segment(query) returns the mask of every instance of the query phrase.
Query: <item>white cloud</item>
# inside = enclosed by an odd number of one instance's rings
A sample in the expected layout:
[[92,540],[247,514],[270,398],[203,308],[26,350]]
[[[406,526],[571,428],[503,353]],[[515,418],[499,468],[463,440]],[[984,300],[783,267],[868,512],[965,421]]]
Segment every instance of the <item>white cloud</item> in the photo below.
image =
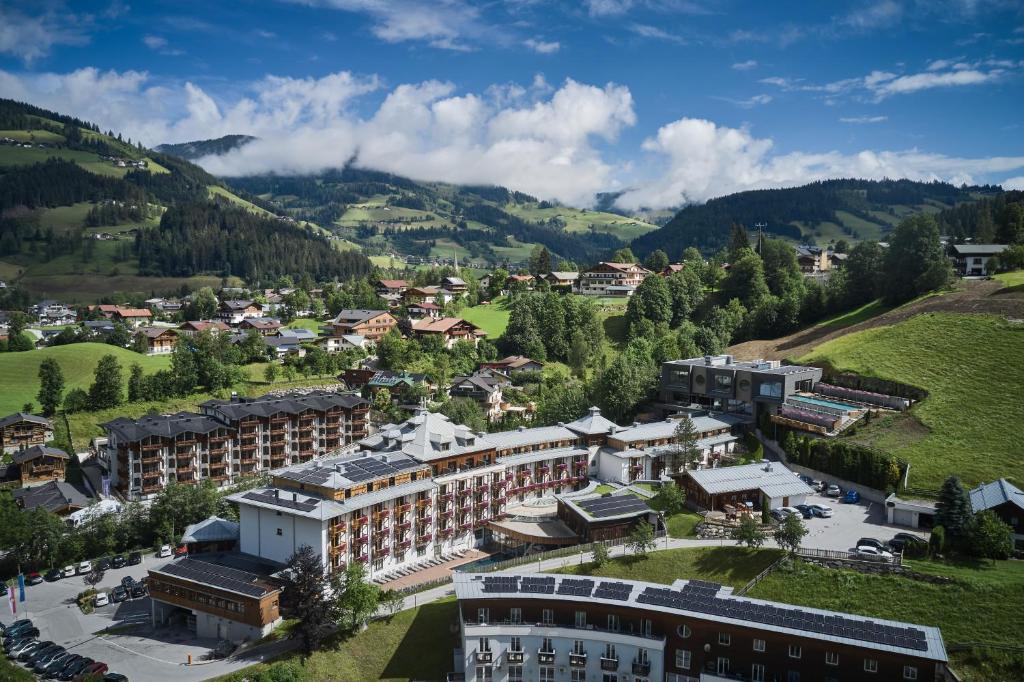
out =
[[754,137],[748,129],[719,126],[708,120],[683,118],[660,128],[656,136],[645,141],[644,149],[662,160],[666,167],[660,178],[624,193],[616,203],[624,208],[677,206],[687,202],[701,201],[739,191],[763,188],[795,186],[822,179],[848,177],[872,179],[894,178],[972,182],[973,176],[1007,172],[1024,167],[1024,157],[960,158],[922,152],[915,149],[900,151],[880,151],[866,150],[849,154],[833,151],[818,153],[799,152],[775,153],[772,139]]
[[773,99],[770,95],[764,94],[758,94],[746,99],[736,99],[724,97],[714,97],[716,99],[730,103],[740,107],[748,109],[753,107],[770,103]]
[[1004,190],[1016,190],[1020,191],[1024,190],[1024,176],[1018,176],[1014,177],[1008,178],[1000,183]]
[[745,71],[758,67],[758,61],[752,59],[732,64],[731,68],[735,70]]
[[609,16],[620,15],[630,10],[634,4],[633,0],[585,0],[585,4],[589,12],[593,16]]
[[6,8],[0,3],[0,54],[9,54],[28,64],[48,55],[55,45],[81,45],[90,42],[87,31],[93,23],[89,17],[78,16],[65,12],[48,12],[39,16],[29,16],[11,8]]
[[932,71],[901,76],[880,82],[869,86],[879,99],[898,94],[906,94],[928,89],[975,85],[992,82],[1004,75],[1005,71],[1001,69],[991,69],[987,71],[970,68],[959,68],[951,71],[939,72]]
[[852,124],[869,124],[880,123],[888,120],[888,117],[883,115],[878,115],[874,116],[841,117],[839,121],[843,123]]
[[163,37],[152,35],[147,35],[143,37],[143,43],[151,49],[156,50],[166,47],[168,41]]
[[902,18],[903,12],[902,6],[894,0],[880,0],[871,4],[862,6],[839,19],[839,24],[861,30],[871,29],[890,26],[896,23]]
[[542,54],[552,54],[558,52],[561,46],[559,42],[555,41],[545,41],[531,38],[524,41],[524,45],[535,52]]
[[642,37],[655,40],[661,40],[685,45],[686,41],[681,37],[654,26],[643,24],[637,24],[633,23],[628,27],[630,31]]

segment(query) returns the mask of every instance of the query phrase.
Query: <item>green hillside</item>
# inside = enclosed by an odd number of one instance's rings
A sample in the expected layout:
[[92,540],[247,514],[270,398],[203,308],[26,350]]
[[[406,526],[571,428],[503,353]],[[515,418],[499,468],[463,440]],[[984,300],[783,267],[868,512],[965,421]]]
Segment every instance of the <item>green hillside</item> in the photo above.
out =
[[836,368],[911,384],[929,391],[928,397],[910,410],[909,416],[878,420],[857,432],[853,438],[888,450],[911,463],[909,483],[913,487],[938,489],[946,477],[955,473],[971,486],[1005,476],[1024,486],[1024,458],[1019,441],[1019,425],[1024,423],[1024,402],[1016,398],[1024,391],[1024,327],[995,316],[928,312],[893,325],[856,332],[824,343],[798,361],[829,365]]
[[20,410],[24,404],[31,402],[37,405],[38,379],[39,366],[46,358],[53,358],[59,363],[64,374],[66,391],[76,388],[88,389],[93,379],[93,372],[100,358],[107,354],[113,354],[122,365],[124,382],[126,387],[131,363],[139,363],[147,374],[169,367],[170,360],[169,356],[145,356],[132,351],[101,343],[80,343],[18,353],[0,353],[0,375],[3,379],[4,388],[0,393],[0,414],[7,414]]

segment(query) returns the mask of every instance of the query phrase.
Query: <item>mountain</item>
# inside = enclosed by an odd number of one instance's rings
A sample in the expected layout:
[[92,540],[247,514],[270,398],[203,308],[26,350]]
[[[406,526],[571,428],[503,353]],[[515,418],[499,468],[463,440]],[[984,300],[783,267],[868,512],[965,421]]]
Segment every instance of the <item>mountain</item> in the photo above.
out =
[[210,155],[221,155],[243,146],[258,138],[247,135],[233,134],[217,138],[178,143],[162,144],[155,147],[155,151],[191,161]]
[[727,245],[731,224],[738,223],[753,231],[760,222],[769,234],[795,242],[825,245],[841,238],[851,242],[882,239],[904,216],[921,212],[936,213],[999,191],[998,187],[956,187],[947,183],[900,180],[877,181],[845,179],[816,182],[796,188],[747,191],[684,207],[659,230],[638,237],[631,244],[633,251],[641,257],[657,249],[665,250],[671,258],[677,258],[685,248],[693,246],[710,255]]
[[0,278],[8,284],[0,296],[0,309],[23,306],[10,296],[53,297],[72,302],[133,293],[149,295],[229,282],[236,285],[270,283],[285,275],[297,277],[309,271],[322,280],[367,275],[372,265],[362,253],[340,248],[341,242],[320,229],[276,213],[256,197],[243,198],[201,168],[185,160],[144,148],[111,132],[103,133],[95,124],[9,100],[0,100]]

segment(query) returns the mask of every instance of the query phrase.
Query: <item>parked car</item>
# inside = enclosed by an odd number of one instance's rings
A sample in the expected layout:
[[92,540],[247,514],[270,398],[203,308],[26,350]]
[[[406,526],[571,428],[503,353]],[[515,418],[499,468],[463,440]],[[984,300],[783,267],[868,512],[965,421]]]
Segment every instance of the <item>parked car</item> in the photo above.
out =
[[80,682],[87,678],[98,677],[105,674],[108,670],[107,664],[102,662],[94,662],[80,671],[73,679],[76,682]]
[[94,607],[101,607],[110,604],[110,600],[108,594],[105,592],[100,592],[95,595],[94,601]]
[[127,565],[128,561],[126,557],[122,555],[117,555],[111,560],[111,564],[112,568],[117,569],[121,568]]
[[142,598],[146,596],[148,593],[146,586],[142,583],[134,583],[130,591],[132,599]]
[[71,664],[59,674],[58,679],[65,681],[65,682],[70,680],[87,667],[95,663],[94,659],[88,657],[84,657],[79,660]]
[[14,643],[35,638],[39,636],[39,632],[38,628],[32,625],[28,625],[17,630],[4,638],[4,643],[5,649],[9,650]]
[[132,586],[135,582],[135,579],[131,576],[124,576],[121,580],[121,584],[126,590],[130,590]]
[[893,551],[902,552],[906,549],[911,546],[922,549],[927,545],[927,541],[919,536],[908,533],[902,532],[896,534],[888,543],[889,548]]
[[161,546],[156,554],[157,558],[167,558],[171,556],[172,552],[170,545],[166,544]]
[[840,497],[842,493],[841,489],[838,485],[832,484],[827,487],[826,491],[826,495],[832,497]]
[[62,646],[58,646],[37,657],[33,664],[33,670],[37,673],[42,673],[50,663],[59,658],[67,655],[66,649]]
[[44,582],[43,576],[38,572],[30,572],[26,577],[26,583],[29,585],[36,585]]
[[31,620],[25,619],[21,621],[18,621],[10,626],[4,635],[5,640],[15,638],[21,639],[29,635],[25,634],[37,629],[34,626]]
[[858,503],[860,500],[860,494],[855,490],[851,490],[847,490],[842,500],[845,503],[849,504]]
[[798,517],[802,517],[800,510],[795,507],[789,506],[784,507],[779,508],[784,514],[789,515],[794,515]]
[[882,542],[874,538],[864,537],[857,541],[856,546],[857,548],[866,546],[871,547],[879,551],[886,551],[886,546]]
[[40,656],[52,648],[60,646],[51,641],[44,641],[42,642],[38,642],[38,645],[30,649],[24,650],[18,655],[17,660],[27,663],[30,665]]
[[112,590],[110,594],[110,598],[111,602],[115,603],[119,603],[124,601],[128,599],[128,593],[125,587],[119,585]]
[[44,577],[46,581],[53,582],[62,579],[62,573],[60,569],[55,568],[51,568],[46,573]]
[[795,507],[805,519],[809,519],[814,515],[810,505],[804,504],[798,504],[800,505],[795,505]]
[[807,484],[809,486],[813,486],[813,479],[809,476],[801,474],[797,475],[799,476],[800,480]]
[[188,554],[188,549],[187,545],[181,545],[174,548],[173,554],[175,558],[186,557]]
[[133,552],[129,554],[127,563],[131,566],[131,565],[139,565],[142,561],[141,553],[137,552]]
[[88,573],[92,570],[92,566],[91,562],[86,560],[79,563],[77,567],[77,575],[83,575]]
[[27,626],[32,624],[31,619],[20,619],[7,625],[0,623],[0,633],[3,637],[7,637],[9,632],[18,630],[18,628]]
[[45,644],[35,639],[26,639],[21,644],[14,647],[8,653],[8,657],[17,660],[25,660],[31,652]]
[[5,653],[9,654],[12,650],[21,644],[33,639],[35,637],[18,635],[14,635],[9,637],[5,637],[3,641],[3,646]]
[[880,550],[870,546],[859,546],[854,550],[857,557],[864,560],[883,562],[892,561],[893,555],[889,552],[884,550]]
[[112,565],[111,560],[105,557],[100,559],[96,563],[96,569],[105,571],[110,569]]
[[776,509],[769,510],[772,518],[781,523],[787,516],[787,514],[777,507]]
[[102,678],[102,682],[128,682],[128,678],[124,675],[119,673],[113,672],[109,672]]
[[62,673],[72,667],[76,663],[84,658],[81,654],[69,653],[71,654],[62,659],[58,667],[46,671],[46,676],[52,678],[59,678]]
[[66,578],[76,576],[76,569],[74,565],[68,565],[63,568],[62,573],[62,577]]
[[831,507],[824,505],[808,505],[811,509],[811,513],[821,518],[831,518]]

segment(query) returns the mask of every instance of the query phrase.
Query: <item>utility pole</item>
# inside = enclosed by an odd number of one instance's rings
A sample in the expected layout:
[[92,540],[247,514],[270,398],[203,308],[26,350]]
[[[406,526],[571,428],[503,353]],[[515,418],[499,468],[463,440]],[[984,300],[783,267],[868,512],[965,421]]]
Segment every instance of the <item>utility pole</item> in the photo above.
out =
[[759,223],[755,223],[755,225],[758,229],[758,244],[757,251],[758,255],[761,255],[762,249],[762,241],[763,239],[762,230],[767,227],[767,223],[760,222]]

